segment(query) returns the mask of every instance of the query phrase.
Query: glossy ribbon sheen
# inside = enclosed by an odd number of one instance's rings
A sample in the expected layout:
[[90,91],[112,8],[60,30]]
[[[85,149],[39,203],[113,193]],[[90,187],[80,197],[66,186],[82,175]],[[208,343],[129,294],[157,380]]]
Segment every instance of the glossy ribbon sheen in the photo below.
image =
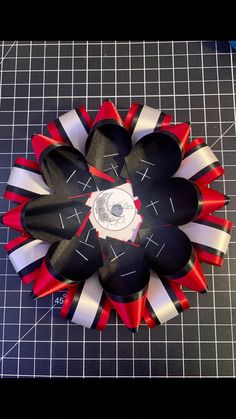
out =
[[134,129],[132,136],[132,141],[133,145],[141,138],[146,135],[154,131],[161,113],[161,111],[157,109],[152,108],[148,106],[143,106],[137,122]]
[[47,186],[43,180],[42,176],[36,173],[17,167],[13,167],[7,184],[17,187],[28,190],[40,195],[45,194],[50,194],[49,188]]
[[[23,158],[16,162],[9,177],[6,198],[23,204],[4,214],[2,219],[4,224],[33,237],[18,238],[6,245],[12,265],[19,274],[29,267],[30,280],[35,279],[33,290],[34,298],[71,287],[76,297],[70,294],[69,305],[71,321],[89,328],[94,327],[101,331],[108,321],[111,303],[129,330],[137,331],[143,316],[148,325],[168,322],[190,306],[178,283],[203,293],[206,289],[206,282],[199,263],[197,245],[210,263],[218,263],[214,256],[222,259],[227,250],[230,238],[231,223],[227,220],[212,218],[208,215],[225,204],[228,198],[212,189],[197,184],[198,177],[203,182],[221,175],[223,170],[215,155],[202,139],[188,144],[190,125],[186,123],[169,126],[170,116],[148,106],[133,104],[126,118],[126,127],[114,105],[109,101],[104,101],[93,123],[83,107],[69,111],[47,126],[50,133],[55,135],[54,139],[38,134],[32,138],[32,145],[39,164]],[[83,155],[86,149],[87,161]],[[134,146],[131,152],[131,139]]]
[[226,232],[210,226],[205,225],[200,223],[191,222],[179,227],[190,239],[194,243],[200,244],[211,247],[211,248],[216,249],[225,254],[227,251],[230,239],[230,235]]
[[94,321],[99,305],[103,292],[103,290],[99,282],[97,273],[94,273],[90,278],[85,281],[82,291],[80,295],[79,300],[72,318],[71,321],[74,323],[80,324],[86,327],[90,328]]
[[174,173],[173,177],[182,177],[188,179],[189,179],[202,170],[213,163],[217,162],[218,160],[216,156],[208,146],[207,146],[200,148],[182,160],[182,162],[179,168],[175,174]]
[[85,154],[85,144],[87,137],[88,134],[85,129],[76,111],[74,109],[69,112],[60,116],[59,118],[60,122],[63,127],[73,146],[77,149],[83,154]]
[[39,259],[45,256],[49,247],[49,244],[45,243],[40,240],[33,240],[18,248],[11,253],[10,252],[9,258],[14,267],[17,273],[18,272],[22,270],[22,269]]
[[179,314],[174,304],[162,282],[156,273],[152,271],[151,272],[149,286],[148,288],[147,299],[153,310],[157,318],[161,324],[166,322],[171,319],[175,317]]

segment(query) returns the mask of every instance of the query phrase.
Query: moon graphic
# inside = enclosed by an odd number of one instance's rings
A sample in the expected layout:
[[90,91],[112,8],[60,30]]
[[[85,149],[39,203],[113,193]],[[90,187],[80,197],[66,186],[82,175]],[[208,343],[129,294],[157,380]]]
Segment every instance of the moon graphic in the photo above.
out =
[[124,190],[116,188],[117,189],[106,191],[101,192],[96,199],[93,206],[93,213],[96,220],[99,225],[104,228],[110,230],[120,230],[125,228],[132,222],[134,218],[136,213],[136,208],[132,196]]

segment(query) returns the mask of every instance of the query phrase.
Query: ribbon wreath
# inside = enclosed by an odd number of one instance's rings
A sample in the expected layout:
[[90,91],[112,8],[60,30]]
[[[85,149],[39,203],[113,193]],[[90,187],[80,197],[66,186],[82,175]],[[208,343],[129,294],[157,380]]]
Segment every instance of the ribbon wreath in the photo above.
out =
[[64,289],[68,289],[61,311],[62,316],[84,326],[101,330],[105,328],[113,307],[131,332],[137,331],[143,318],[149,327],[164,323],[190,306],[181,286],[203,293],[207,291],[207,284],[200,263],[204,262],[218,266],[222,266],[230,238],[232,222],[211,214],[229,202],[229,197],[207,186],[225,172],[215,155],[203,140],[199,138],[189,142],[190,126],[187,122],[171,126],[171,116],[151,107],[133,103],[123,123],[113,103],[107,99],[102,105],[93,123],[83,106],[66,113],[47,125],[51,138],[37,133],[32,138],[32,144],[37,162],[23,158],[17,158],[9,178],[4,197],[19,204],[2,216],[2,223],[20,232],[19,236],[4,246],[17,273],[24,283],[33,282],[31,298],[39,298]]

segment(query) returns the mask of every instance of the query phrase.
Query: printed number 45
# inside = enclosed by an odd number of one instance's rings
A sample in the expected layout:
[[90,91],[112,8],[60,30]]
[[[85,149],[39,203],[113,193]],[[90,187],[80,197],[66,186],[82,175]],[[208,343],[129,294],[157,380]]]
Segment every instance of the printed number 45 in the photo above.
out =
[[58,304],[62,305],[64,302],[64,300],[66,296],[66,294],[63,294],[63,296],[59,297],[56,298],[55,303]]

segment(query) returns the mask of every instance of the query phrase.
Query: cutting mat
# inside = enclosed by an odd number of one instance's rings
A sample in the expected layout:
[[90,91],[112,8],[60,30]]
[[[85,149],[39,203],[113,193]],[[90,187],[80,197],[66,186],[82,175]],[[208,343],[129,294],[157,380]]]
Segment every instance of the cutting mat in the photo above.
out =
[[[231,197],[231,203],[217,214],[228,218],[236,224],[235,206],[236,202],[236,133],[235,129],[236,113],[235,99],[236,55],[225,42],[206,41],[168,42],[35,42],[1,42],[0,59],[1,104],[0,111],[0,173],[1,197],[5,188],[13,162],[17,156],[33,157],[30,139],[33,133],[46,132],[46,123],[79,104],[85,104],[93,118],[103,99],[108,97],[114,101],[123,117],[133,100],[158,108],[174,115],[174,122],[192,121],[192,138],[203,136],[225,167],[226,175],[214,184],[217,188]],[[166,324],[150,330],[143,324],[137,334],[131,334],[113,313],[106,329],[103,333],[67,323],[59,317],[63,293],[55,295],[33,302],[29,296],[30,286],[22,286],[8,258],[2,245],[14,237],[13,232],[1,225],[0,268],[0,364],[1,377],[221,377],[235,377],[236,289],[236,231],[234,227],[229,251],[222,269],[204,266],[209,286],[208,294],[202,295],[186,290],[192,309]],[[2,213],[11,208],[9,202],[0,197],[0,209]]]

